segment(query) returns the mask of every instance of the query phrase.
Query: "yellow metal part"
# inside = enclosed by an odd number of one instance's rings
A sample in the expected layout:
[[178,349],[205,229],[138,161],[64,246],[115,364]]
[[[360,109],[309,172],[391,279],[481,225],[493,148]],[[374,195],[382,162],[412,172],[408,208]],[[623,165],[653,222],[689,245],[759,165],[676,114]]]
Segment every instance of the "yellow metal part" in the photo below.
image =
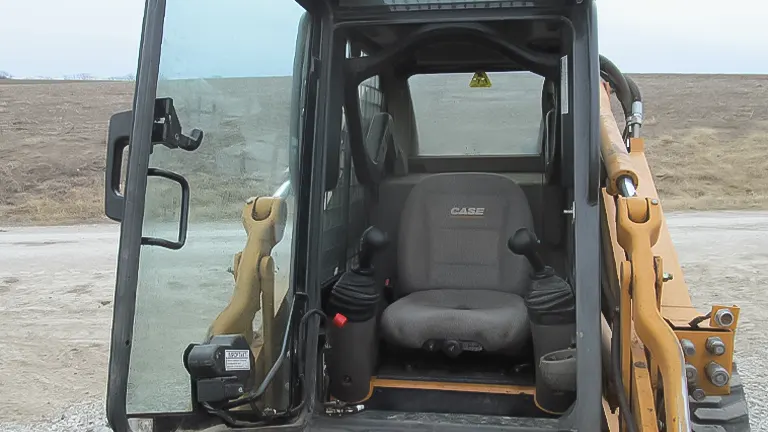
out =
[[608,425],[608,431],[620,431],[620,426],[619,417],[618,413],[611,409],[611,404],[604,397],[603,402],[603,411],[607,421]]
[[[604,91],[601,95],[601,120],[602,154],[608,176],[607,186],[603,191],[603,255],[606,268],[605,274],[609,279],[608,289],[619,304],[622,333],[621,366],[625,393],[630,397],[640,430],[656,430],[656,409],[655,390],[661,385],[664,390],[665,423],[667,430],[688,430],[687,386],[684,372],[685,362],[679,342],[680,334],[692,337],[689,332],[696,333],[697,352],[706,358],[706,339],[714,334],[730,333],[723,341],[728,349],[721,366],[731,373],[733,346],[739,310],[734,306],[714,306],[711,315],[721,308],[729,308],[734,316],[734,322],[727,326],[715,328],[714,318],[700,324],[697,330],[691,328],[688,322],[705,314],[693,308],[688,288],[665,220],[652,174],[644,153],[644,141],[640,138],[630,138],[627,152],[610,108],[608,93]],[[637,198],[618,197],[616,181],[624,175],[636,180]],[[725,387],[716,388],[709,383],[700,387],[709,395],[726,394],[729,390]],[[705,370],[699,370],[699,381],[708,380]],[[707,360],[697,360],[693,361],[699,369]],[[637,367],[639,361],[643,362],[645,368]],[[632,341],[631,348],[625,341]]]
[[658,431],[657,413],[654,404],[648,402],[653,402],[654,398],[654,394],[650,379],[649,368],[642,343],[635,338],[631,343],[632,359],[631,369],[632,373],[631,399],[633,411],[637,427],[639,431],[648,432]]
[[608,176],[607,190],[610,195],[617,195],[618,192],[617,185],[618,180],[622,177],[628,177],[632,179],[636,187],[642,182],[635,170],[627,151],[619,129],[612,111],[609,95],[607,88],[604,85],[600,93],[600,121],[601,143],[601,152],[604,164],[606,168]]
[[662,269],[655,269],[652,248],[658,239],[661,226],[661,216],[658,199],[651,199],[618,197],[617,204],[618,243],[627,253],[631,267],[632,313],[635,330],[641,340],[650,352],[651,357],[660,369],[665,398],[664,402],[667,430],[676,431],[688,430],[688,391],[685,379],[683,354],[676,336],[672,329],[664,320],[657,306],[656,289],[656,273]]
[[[707,366],[713,362],[719,365],[727,371],[729,376],[732,375],[732,370],[736,328],[738,323],[739,307],[718,305],[712,307],[710,321],[701,323],[698,328],[684,327],[675,328],[675,332],[682,345],[684,340],[695,350],[694,354],[685,356],[687,364],[695,367],[697,377],[693,385],[702,390],[709,396],[718,396],[730,394],[730,383],[720,387],[713,384],[707,375]],[[714,321],[715,314],[722,309],[730,311],[733,316],[733,320],[730,325],[720,326]],[[715,339],[722,342],[723,352],[711,351],[707,341]]]
[[[733,306],[713,305],[710,314],[709,326],[715,328],[722,328],[730,330],[735,332],[736,330],[740,313],[740,308]],[[716,316],[719,311],[724,309],[730,311],[733,316],[733,320],[729,325],[723,326],[719,325],[716,321]]]
[[[229,303],[213,322],[208,331],[208,337],[224,334],[244,334],[255,356],[258,360],[264,345],[264,355],[269,360],[263,363],[269,368],[273,357],[271,340],[263,340],[269,338],[275,309],[274,290],[274,263],[270,253],[282,236],[284,204],[281,199],[272,197],[260,197],[249,200],[243,209],[242,220],[247,236],[246,244],[242,251],[234,256],[234,269],[235,287]],[[263,307],[262,337],[254,337],[253,324],[256,314]]]
[[530,386],[526,386],[495,384],[484,384],[453,382],[442,382],[407,380],[384,379],[374,377],[371,381],[371,388],[395,388],[445,391],[475,393],[515,395],[535,395],[535,387]]
[[[732,373],[733,348],[734,338],[734,333],[727,330],[719,331],[677,330],[676,335],[681,340],[686,339],[695,345],[696,355],[686,357],[686,362],[696,368],[697,372],[696,387],[702,389],[708,395],[726,395],[730,393],[730,386],[717,387],[711,383],[706,374],[706,367],[710,362],[714,362],[718,364],[728,371],[729,377]],[[720,356],[714,355],[707,351],[706,346],[707,340],[711,337],[717,337],[723,342],[726,348],[724,353]]]
[[[660,215],[661,223],[658,239],[653,248],[653,255],[663,260],[663,273],[668,273],[673,278],[664,282],[661,297],[661,308],[662,316],[673,326],[687,326],[691,320],[704,314],[693,307],[688,288],[674,245],[663,215],[663,207],[660,201],[657,210]],[[637,189],[638,196],[654,199],[659,199],[654,180],[644,153],[644,142],[642,138],[631,138],[630,143],[630,150],[629,155],[636,173],[640,179],[640,183]],[[609,213],[614,202],[606,203]],[[623,253],[616,242],[617,253]]]

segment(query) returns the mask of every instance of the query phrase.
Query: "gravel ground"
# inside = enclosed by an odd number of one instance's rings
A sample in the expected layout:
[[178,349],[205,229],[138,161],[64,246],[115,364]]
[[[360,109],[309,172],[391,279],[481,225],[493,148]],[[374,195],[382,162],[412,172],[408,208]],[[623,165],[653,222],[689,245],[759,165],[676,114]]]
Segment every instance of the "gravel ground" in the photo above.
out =
[[[0,326],[4,330],[0,338],[0,398],[3,408],[0,412],[0,432],[107,432],[103,403],[105,385],[117,234],[116,225],[46,228],[0,228]],[[762,331],[768,319],[768,297],[764,294],[768,283],[768,213],[721,212],[717,213],[668,213],[667,218],[696,307],[704,308],[708,304],[722,302],[738,304],[742,308],[737,345],[737,359],[749,401],[753,431],[768,432],[768,392],[763,388],[768,379],[768,332]]]
[[85,402],[71,406],[58,415],[51,416],[47,422],[41,422],[30,424],[8,423],[0,423],[0,430],[4,432],[103,432],[110,432],[113,430],[106,425],[107,423],[104,411],[104,402]]

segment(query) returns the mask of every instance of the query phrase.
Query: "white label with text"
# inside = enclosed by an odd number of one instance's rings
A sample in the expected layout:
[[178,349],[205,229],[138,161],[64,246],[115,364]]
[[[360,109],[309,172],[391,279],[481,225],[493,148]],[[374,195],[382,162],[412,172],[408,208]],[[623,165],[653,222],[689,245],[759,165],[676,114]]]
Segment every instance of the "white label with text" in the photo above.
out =
[[250,361],[249,350],[225,350],[225,371],[250,370]]

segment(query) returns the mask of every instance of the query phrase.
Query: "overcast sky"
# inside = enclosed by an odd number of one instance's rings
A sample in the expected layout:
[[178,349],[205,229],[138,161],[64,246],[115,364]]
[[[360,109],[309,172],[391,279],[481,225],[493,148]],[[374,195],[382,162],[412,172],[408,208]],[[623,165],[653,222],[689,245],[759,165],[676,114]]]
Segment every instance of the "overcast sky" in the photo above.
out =
[[[601,53],[611,59],[625,72],[699,73],[768,73],[768,4],[761,0],[598,0],[600,44]],[[84,73],[102,77],[135,73],[144,0],[0,0],[0,69],[16,76],[45,76],[56,77]],[[170,52],[164,60],[166,72],[173,75],[175,61],[188,68],[194,60],[199,73],[211,71],[238,52],[245,52],[262,66],[250,68],[251,74],[274,74],[289,68],[293,53],[296,24],[300,11],[290,0],[169,0],[167,37],[172,38],[176,35],[175,60]],[[224,6],[230,4],[230,9],[216,9],[205,4]],[[180,58],[194,50],[194,59]],[[265,16],[266,4],[274,15]],[[254,9],[241,13],[242,7]],[[260,41],[269,41],[254,48]]]

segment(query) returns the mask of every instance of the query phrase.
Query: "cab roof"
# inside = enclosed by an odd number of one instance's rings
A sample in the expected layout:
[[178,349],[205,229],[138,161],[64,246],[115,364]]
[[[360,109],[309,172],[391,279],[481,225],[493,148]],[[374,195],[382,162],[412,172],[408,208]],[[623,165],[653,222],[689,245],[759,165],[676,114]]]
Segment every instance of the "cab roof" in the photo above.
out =
[[484,71],[511,71],[522,70],[531,71],[543,76],[553,78],[559,74],[559,60],[564,54],[564,41],[568,40],[567,29],[563,22],[551,19],[507,20],[488,22],[420,23],[405,24],[387,23],[353,26],[349,28],[350,39],[360,44],[367,53],[387,59],[387,63],[395,66],[395,71],[402,74]]

